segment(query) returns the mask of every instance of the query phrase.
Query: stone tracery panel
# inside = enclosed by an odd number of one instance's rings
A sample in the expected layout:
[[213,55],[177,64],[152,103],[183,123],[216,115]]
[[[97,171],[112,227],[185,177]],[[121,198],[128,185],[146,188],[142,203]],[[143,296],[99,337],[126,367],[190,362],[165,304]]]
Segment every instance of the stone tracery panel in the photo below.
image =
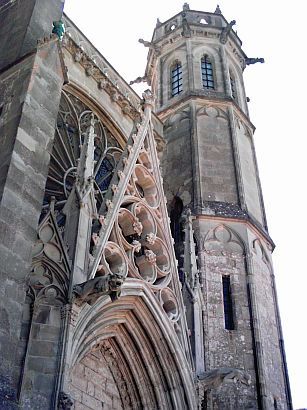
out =
[[[65,216],[63,213],[63,209],[76,180],[78,163],[84,141],[84,137],[89,117],[92,113],[88,106],[79,99],[67,91],[63,91],[57,122],[54,142],[51,157],[48,176],[46,185],[43,209],[43,215],[48,211],[51,198],[55,196],[55,206],[58,225],[63,228],[65,221]],[[95,122],[94,179],[95,197],[98,209],[100,207],[105,193],[108,187],[117,163],[120,157],[122,150],[117,141],[105,124],[95,115]]]

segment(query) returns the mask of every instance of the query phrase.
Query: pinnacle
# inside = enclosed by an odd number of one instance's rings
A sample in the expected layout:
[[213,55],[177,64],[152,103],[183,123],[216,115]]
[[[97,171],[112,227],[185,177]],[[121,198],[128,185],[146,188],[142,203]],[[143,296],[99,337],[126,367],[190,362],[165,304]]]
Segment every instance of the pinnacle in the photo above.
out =
[[222,14],[221,10],[219,6],[220,5],[217,5],[215,10],[214,13],[217,14]]

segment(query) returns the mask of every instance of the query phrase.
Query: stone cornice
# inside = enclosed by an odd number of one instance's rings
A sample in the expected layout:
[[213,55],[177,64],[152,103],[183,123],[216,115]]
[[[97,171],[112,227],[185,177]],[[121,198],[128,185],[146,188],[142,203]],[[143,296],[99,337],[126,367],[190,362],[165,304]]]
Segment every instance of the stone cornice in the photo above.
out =
[[196,210],[194,213],[197,219],[207,219],[221,221],[226,221],[239,222],[247,224],[256,234],[261,236],[270,246],[272,252],[275,248],[275,244],[269,234],[255,218],[251,214],[246,211],[241,210],[238,205],[223,203],[221,207],[208,206],[209,202],[206,202],[204,210]]
[[138,119],[140,115],[140,107],[141,99],[121,77],[116,71],[81,32],[77,28],[65,15],[64,22],[66,31],[61,45],[71,54],[75,62],[80,64],[84,69],[87,76],[91,77],[97,82],[97,86],[108,94],[113,102],[119,105],[124,115],[127,115],[134,120]]
[[215,104],[223,104],[227,106],[232,106],[235,110],[236,115],[246,123],[247,123],[254,133],[255,127],[252,123],[249,118],[236,103],[233,98],[227,96],[223,93],[206,91],[202,90],[195,90],[180,94],[180,98],[175,102],[174,99],[169,100],[170,104],[166,106],[165,105],[163,109],[156,111],[156,115],[158,115],[163,122],[167,116],[174,113],[174,111],[186,104],[189,100],[198,101]]

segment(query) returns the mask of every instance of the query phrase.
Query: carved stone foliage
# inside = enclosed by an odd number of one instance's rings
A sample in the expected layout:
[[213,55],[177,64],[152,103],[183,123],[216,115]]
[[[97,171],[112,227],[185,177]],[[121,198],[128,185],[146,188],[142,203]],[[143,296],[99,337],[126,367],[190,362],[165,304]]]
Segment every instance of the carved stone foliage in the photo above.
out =
[[[57,122],[54,143],[51,155],[49,170],[46,186],[43,209],[43,214],[48,211],[50,199],[55,197],[55,210],[58,226],[64,229],[65,217],[62,211],[72,189],[76,182],[78,163],[84,141],[84,133],[89,123],[89,119],[93,114],[91,110],[82,102],[78,98],[67,92],[63,91]],[[117,163],[122,151],[117,141],[105,125],[94,114],[94,130],[95,136],[94,159],[95,163],[94,170],[93,181],[95,193],[96,205],[98,209],[103,201],[104,194],[108,187]]]
[[238,237],[231,229],[224,225],[220,225],[213,229],[210,230],[206,236],[200,238],[200,249],[211,255],[243,255],[244,251],[243,245],[241,241]]

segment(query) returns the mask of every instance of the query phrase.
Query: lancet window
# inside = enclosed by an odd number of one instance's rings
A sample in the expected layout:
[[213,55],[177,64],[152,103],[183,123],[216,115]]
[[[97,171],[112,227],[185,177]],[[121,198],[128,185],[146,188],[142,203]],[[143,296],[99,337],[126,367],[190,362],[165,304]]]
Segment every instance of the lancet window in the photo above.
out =
[[233,308],[233,304],[231,290],[230,280],[230,276],[222,276],[223,297],[224,313],[225,329],[230,330],[234,330],[234,323]]
[[177,60],[171,68],[171,96],[173,97],[180,94],[183,90],[183,81],[182,66],[180,62],[178,61]]
[[201,68],[202,82],[203,88],[208,89],[213,89],[215,88],[214,84],[213,69],[212,63],[209,57],[210,56],[205,55],[201,60]]

